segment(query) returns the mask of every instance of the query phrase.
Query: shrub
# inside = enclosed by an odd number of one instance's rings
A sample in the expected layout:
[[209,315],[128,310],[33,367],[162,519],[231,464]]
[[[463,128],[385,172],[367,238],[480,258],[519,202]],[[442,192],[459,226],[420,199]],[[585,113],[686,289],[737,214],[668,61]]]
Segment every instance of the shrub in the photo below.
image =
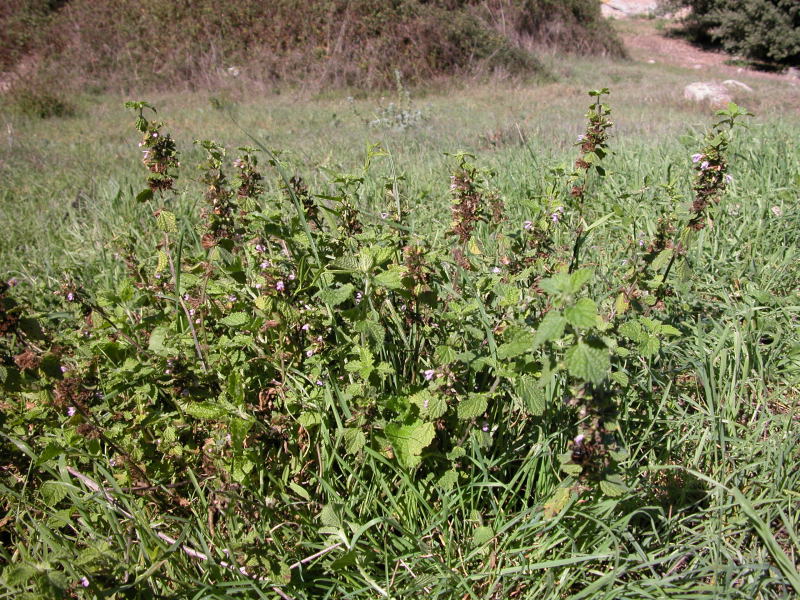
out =
[[[286,82],[290,84],[356,86],[360,88],[392,87],[395,69],[402,68],[404,80],[412,84],[443,76],[498,71],[519,75],[537,75],[545,71],[524,42],[582,53],[623,54],[619,43],[601,18],[596,0],[549,0],[543,3],[526,0],[399,0],[391,3],[378,0],[317,0],[313,2],[238,0],[222,4],[209,0],[164,3],[157,0],[70,0],[48,22],[47,33],[24,45],[25,51],[40,56],[39,68],[81,85],[109,83],[123,89],[144,85],[152,87],[202,86],[229,78],[232,65],[243,78],[269,82]],[[22,24],[19,30],[26,35],[35,27]],[[35,28],[46,26],[40,18]]]
[[800,64],[800,4],[795,0],[671,0],[670,5],[690,7],[691,11],[686,20],[687,30],[698,40],[718,43],[729,53],[741,55],[752,60],[786,64]]

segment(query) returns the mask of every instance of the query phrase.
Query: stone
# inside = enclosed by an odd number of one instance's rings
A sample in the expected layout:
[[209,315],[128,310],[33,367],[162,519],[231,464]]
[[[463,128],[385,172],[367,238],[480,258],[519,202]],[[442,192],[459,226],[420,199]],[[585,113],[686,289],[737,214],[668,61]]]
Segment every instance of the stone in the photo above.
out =
[[722,107],[733,101],[732,97],[728,88],[721,84],[710,82],[693,82],[684,87],[684,96],[685,99],[697,102],[706,102],[716,107]]
[[722,85],[731,90],[740,90],[746,92],[753,92],[754,90],[748,85],[742,82],[732,79],[722,81]]

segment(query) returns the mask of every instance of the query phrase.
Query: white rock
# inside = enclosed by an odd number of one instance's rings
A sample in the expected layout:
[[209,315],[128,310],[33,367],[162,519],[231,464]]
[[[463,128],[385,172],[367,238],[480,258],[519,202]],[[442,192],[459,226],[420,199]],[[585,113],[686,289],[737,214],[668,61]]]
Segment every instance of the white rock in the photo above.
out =
[[731,79],[723,81],[722,85],[726,86],[727,88],[732,90],[736,89],[747,92],[753,92],[752,88],[746,84],[736,80]]
[[694,82],[684,87],[684,98],[696,102],[707,102],[714,106],[724,106],[728,103],[733,101],[728,88],[723,85],[711,82]]

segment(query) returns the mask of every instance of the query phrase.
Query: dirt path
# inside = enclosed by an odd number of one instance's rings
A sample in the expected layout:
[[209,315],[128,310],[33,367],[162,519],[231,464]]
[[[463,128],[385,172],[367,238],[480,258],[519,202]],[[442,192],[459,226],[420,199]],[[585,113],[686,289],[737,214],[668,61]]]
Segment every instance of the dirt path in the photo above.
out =
[[644,18],[658,7],[656,0],[604,0],[603,12],[608,17],[617,20],[617,29],[632,58],[637,61],[667,64],[702,71],[713,68],[719,74],[729,78],[744,74],[750,77],[796,82],[800,84],[797,74],[793,75],[766,72],[725,64],[732,57],[726,53],[704,50],[678,37],[671,36],[670,31],[678,27],[674,22]]

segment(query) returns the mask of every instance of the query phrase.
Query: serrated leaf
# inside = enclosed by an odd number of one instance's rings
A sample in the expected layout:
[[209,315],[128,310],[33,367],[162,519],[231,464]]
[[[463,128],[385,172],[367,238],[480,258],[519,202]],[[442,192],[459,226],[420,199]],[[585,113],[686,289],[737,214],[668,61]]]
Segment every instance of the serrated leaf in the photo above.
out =
[[597,308],[595,302],[589,298],[580,298],[574,305],[569,307],[564,310],[564,315],[569,323],[575,327],[588,328],[596,325],[597,317]]
[[434,355],[437,364],[444,366],[455,362],[457,358],[457,353],[452,347],[445,345],[441,345],[436,348]]
[[156,327],[151,333],[148,344],[148,349],[159,356],[166,356],[171,354],[171,350],[165,346],[165,341],[167,337],[171,333],[169,329],[165,327]]
[[669,248],[661,251],[657,256],[652,262],[650,266],[652,272],[662,271],[666,266],[672,257],[673,253],[673,250]]
[[337,288],[329,288],[320,290],[317,294],[317,297],[325,303],[333,307],[343,303],[352,297],[355,290],[354,284],[347,283]]
[[173,233],[177,232],[176,216],[172,212],[161,209],[157,214],[156,219],[156,224],[161,231],[168,233]]
[[376,275],[373,280],[376,286],[392,290],[400,289],[404,287],[402,281],[407,272],[407,268],[402,265],[391,265],[388,269]]
[[154,273],[159,273],[163,271],[167,268],[168,264],[168,257],[166,253],[162,250],[158,250],[157,255],[157,264]]
[[565,355],[565,361],[571,375],[583,380],[598,384],[604,380],[610,366],[610,362],[608,350],[604,348],[599,348],[591,346],[586,343],[581,341],[570,348]]
[[446,454],[446,458],[451,461],[454,461],[465,456],[466,452],[464,448],[460,446],[454,446],[451,451]]
[[398,423],[391,423],[387,425],[384,431],[393,449],[399,464],[406,468],[415,468],[421,461],[420,454],[433,440],[435,436],[435,431],[433,423],[418,420],[409,425],[402,425]]
[[652,336],[648,336],[638,343],[638,348],[643,357],[651,357],[658,353],[660,346],[660,342],[657,337]]
[[573,476],[577,476],[581,474],[584,468],[580,465],[571,463],[564,463],[560,465],[561,470],[568,474]]
[[473,419],[483,415],[487,408],[488,402],[487,396],[484,394],[473,393],[459,403],[457,410],[458,419],[463,420]]
[[627,387],[629,383],[629,378],[627,374],[621,371],[616,371],[611,373],[610,378],[617,383],[623,387]]
[[620,477],[611,475],[606,479],[600,481],[599,486],[602,493],[607,496],[612,497],[618,497],[623,495],[629,490]]
[[519,356],[531,350],[534,346],[534,335],[529,331],[517,331],[511,339],[497,347],[497,359],[503,360]]
[[306,429],[322,424],[322,416],[319,412],[313,411],[307,411],[302,413],[297,419],[298,423]]
[[541,416],[545,411],[545,394],[542,388],[532,376],[524,375],[518,379],[516,386],[516,391],[518,395],[522,400],[527,410],[532,414],[536,416]]
[[142,203],[147,201],[153,198],[154,194],[153,189],[148,188],[138,193],[136,197],[136,201]]
[[210,402],[190,402],[183,405],[183,410],[192,417],[203,420],[217,420],[227,415],[228,411],[223,406]]
[[363,431],[359,428],[346,428],[343,436],[345,448],[345,452],[349,454],[357,454],[363,449],[366,443],[366,439]]
[[567,320],[563,317],[559,311],[552,310],[545,315],[540,323],[533,340],[533,348],[537,347],[547,341],[557,340],[563,336]]
[[620,293],[617,297],[615,301],[615,312],[618,316],[624,314],[630,305],[629,301],[624,293]]
[[49,506],[54,506],[66,497],[68,492],[67,484],[57,481],[45,481],[40,488],[40,493],[45,503]]
[[375,342],[377,346],[382,346],[385,338],[385,328],[376,320],[369,319],[356,322],[354,328],[357,332],[365,334]]
[[358,259],[352,256],[342,256],[333,261],[333,266],[338,269],[343,271],[354,272],[359,271],[359,263]]
[[569,502],[571,494],[569,488],[557,488],[550,498],[544,505],[544,516],[547,520],[553,518],[563,510]]
[[491,541],[495,534],[493,528],[489,526],[482,526],[477,528],[473,534],[473,545],[477,547],[482,546],[486,544]]
[[539,282],[539,286],[542,290],[551,295],[559,295],[568,293],[570,287],[570,276],[566,273],[557,273],[552,277],[543,279]]
[[63,452],[63,448],[59,444],[55,442],[50,442],[41,453],[36,461],[36,465],[39,466],[58,456]]
[[445,400],[442,396],[434,394],[427,390],[423,390],[409,397],[410,402],[418,407],[420,416],[424,419],[430,421],[438,419],[446,413],[447,409],[447,404]]
[[449,469],[442,474],[437,481],[437,485],[445,491],[449,491],[454,488],[458,481],[458,472],[453,469]]
[[342,525],[340,518],[337,513],[336,508],[331,504],[325,504],[319,514],[318,517],[323,526],[340,529]]
[[220,323],[226,326],[233,327],[240,327],[244,325],[248,322],[250,318],[246,313],[242,312],[234,312],[221,319]]
[[646,334],[644,332],[640,324],[636,321],[629,321],[622,324],[619,329],[619,333],[625,337],[635,342],[641,341]]
[[680,336],[681,334],[680,330],[670,325],[666,324],[662,324],[659,329],[659,333],[666,336]]
[[569,288],[568,293],[575,294],[591,279],[593,272],[591,269],[584,268],[576,271],[569,277]]

